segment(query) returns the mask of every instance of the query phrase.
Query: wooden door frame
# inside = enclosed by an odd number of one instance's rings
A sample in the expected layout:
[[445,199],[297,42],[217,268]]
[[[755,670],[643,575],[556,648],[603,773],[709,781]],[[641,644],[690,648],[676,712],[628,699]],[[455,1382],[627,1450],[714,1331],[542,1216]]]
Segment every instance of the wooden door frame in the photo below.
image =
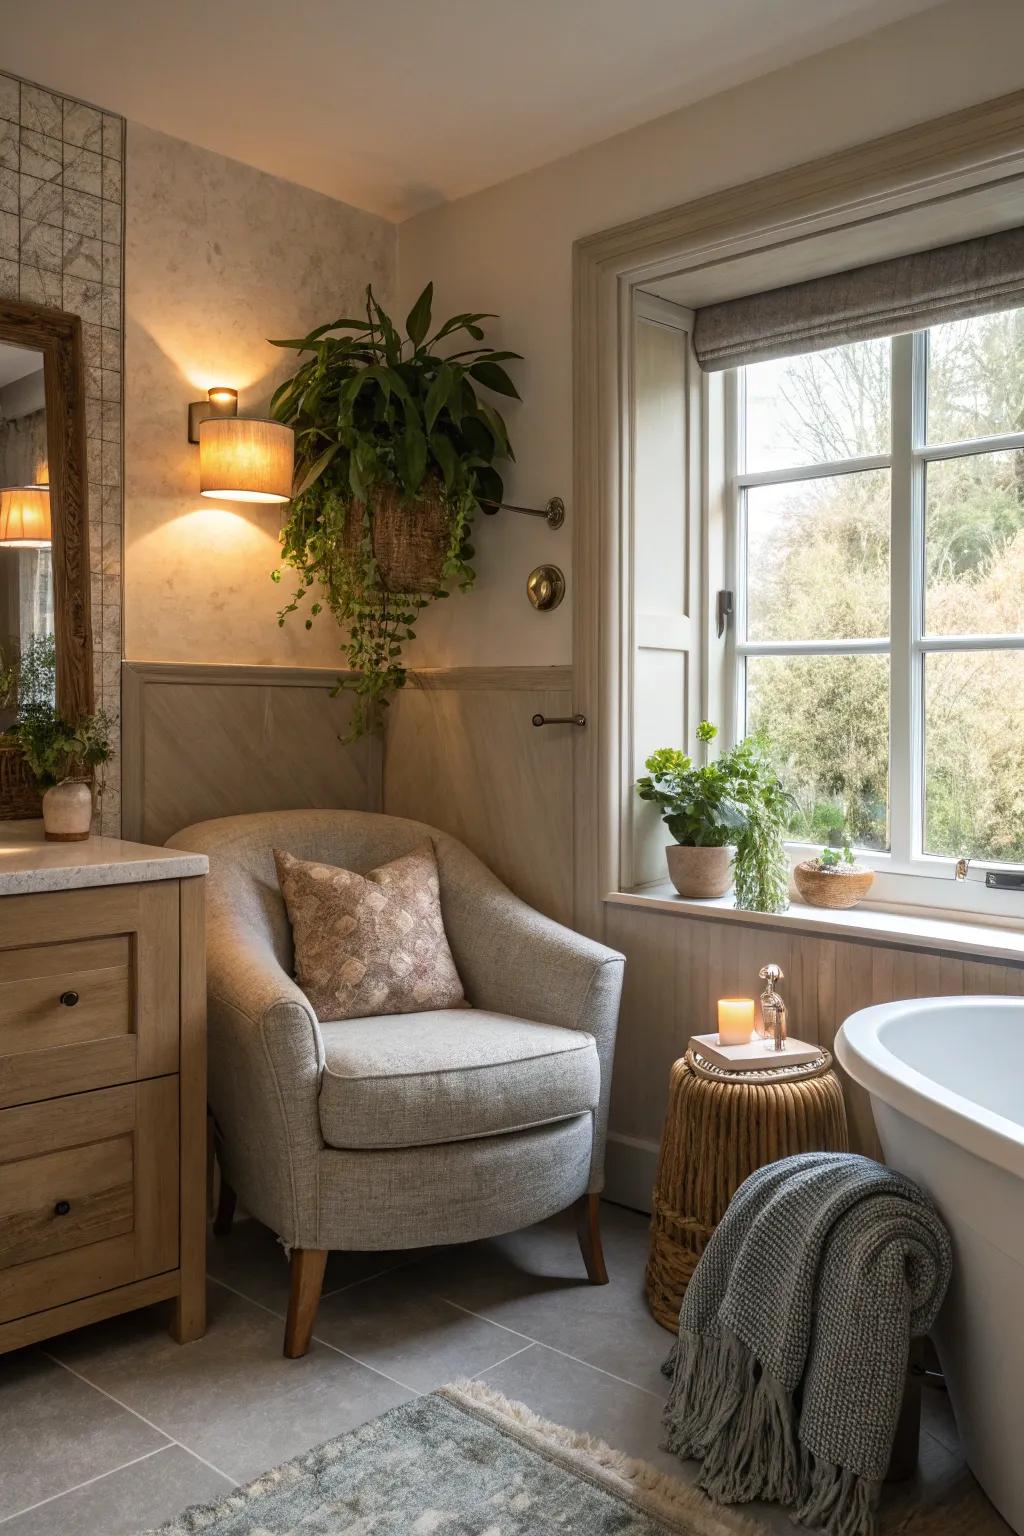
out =
[[574,466],[574,709],[586,715],[589,729],[578,733],[574,748],[574,901],[576,926],[600,938],[604,932],[604,895],[619,887],[620,820],[624,788],[621,747],[623,685],[622,636],[628,613],[628,561],[622,535],[631,474],[629,442],[632,313],[634,290],[659,279],[764,250],[777,249],[829,231],[848,233],[869,222],[1005,181],[1010,188],[1024,176],[1024,91],[1020,91],[576,241],[573,251]]

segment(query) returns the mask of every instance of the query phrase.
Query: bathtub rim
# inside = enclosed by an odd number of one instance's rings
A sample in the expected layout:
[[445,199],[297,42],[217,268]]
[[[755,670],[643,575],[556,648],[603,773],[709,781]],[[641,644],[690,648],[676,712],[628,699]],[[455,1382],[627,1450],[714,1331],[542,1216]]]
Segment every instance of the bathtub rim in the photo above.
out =
[[851,1014],[838,1030],[833,1047],[837,1061],[855,1082],[893,1109],[989,1163],[996,1164],[1017,1177],[1024,1178],[1024,1126],[944,1086],[903,1061],[885,1045],[878,1032],[884,1023],[924,1012],[961,1010],[970,1003],[984,1004],[986,1010],[1024,1012],[1024,998],[995,995],[962,995],[911,999],[873,1005]]

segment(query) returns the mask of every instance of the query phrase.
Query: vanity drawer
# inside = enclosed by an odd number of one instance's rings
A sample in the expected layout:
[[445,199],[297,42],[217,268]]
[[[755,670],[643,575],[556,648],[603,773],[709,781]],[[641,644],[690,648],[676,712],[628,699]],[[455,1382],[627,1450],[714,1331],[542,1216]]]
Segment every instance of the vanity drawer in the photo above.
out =
[[0,921],[0,1106],[15,1105],[175,1071],[178,1065],[178,902],[176,886],[168,883],[3,898]]
[[176,1268],[178,1257],[178,1078],[166,1077],[0,1111],[0,1323]]
[[127,934],[107,937],[0,951],[0,1056],[11,1056],[85,1042],[103,1035],[128,1035],[132,1027],[131,940]]

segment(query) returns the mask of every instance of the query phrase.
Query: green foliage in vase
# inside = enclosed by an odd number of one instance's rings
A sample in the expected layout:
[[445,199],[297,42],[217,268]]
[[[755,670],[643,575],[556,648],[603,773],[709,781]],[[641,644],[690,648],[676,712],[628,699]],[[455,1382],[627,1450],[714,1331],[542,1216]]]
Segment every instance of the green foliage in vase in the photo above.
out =
[[71,779],[87,777],[90,770],[107,761],[111,755],[110,720],[102,710],[72,723],[63,718],[52,703],[41,701],[23,706],[13,732],[37,781],[45,789]]
[[[771,763],[768,745],[760,736],[750,736],[712,760],[698,764],[678,749],[662,748],[646,760],[647,775],[636,781],[639,798],[659,806],[665,823],[676,842],[688,846],[720,847],[732,844],[737,848],[734,863],[737,906],[752,911],[779,912],[788,906],[788,861],[782,840],[795,807]],[[704,751],[717,734],[717,727],[703,720],[696,731]]]
[[[310,355],[273,395],[271,414],[296,429],[296,490],[281,537],[284,562],[299,573],[301,585],[279,614],[280,624],[308,598],[306,628],[324,608],[315,591],[322,587],[327,607],[349,636],[343,648],[356,678],[338,682],[358,695],[351,738],[378,727],[390,696],[405,683],[402,648],[415,634],[416,616],[427,604],[473,584],[471,522],[483,505],[499,505],[505,492],[497,465],[514,457],[502,415],[477,389],[518,399],[518,391],[502,364],[520,354],[482,346],[484,313],[460,313],[432,329],[433,285],[429,283],[407,315],[404,337],[367,288],[365,319],[343,317],[315,328],[307,337],[273,342]],[[373,552],[374,492],[396,492],[410,517],[440,495],[448,520],[447,544],[439,584],[430,592],[396,593],[387,590]],[[466,336],[474,345],[450,352]]]

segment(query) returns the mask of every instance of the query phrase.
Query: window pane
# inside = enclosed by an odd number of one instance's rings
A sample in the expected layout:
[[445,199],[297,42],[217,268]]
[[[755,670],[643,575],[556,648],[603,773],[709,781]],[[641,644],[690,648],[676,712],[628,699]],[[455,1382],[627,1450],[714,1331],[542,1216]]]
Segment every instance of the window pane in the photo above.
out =
[[925,852],[958,857],[963,854],[994,861],[1024,863],[1024,776],[1021,769],[1021,744],[1024,740],[1024,651],[988,651],[927,654],[925,666],[926,781]]
[[926,633],[937,635],[1024,633],[1024,452],[1006,451],[932,462],[927,467],[926,522]]
[[747,657],[747,729],[765,731],[781,777],[796,798],[799,806],[792,833],[799,839],[824,844],[832,831],[842,831],[861,848],[888,849],[889,661],[884,655]]
[[890,340],[881,339],[748,366],[743,371],[745,382],[746,471],[755,472],[888,453],[890,441]]
[[889,631],[889,590],[890,471],[879,470],[751,488],[747,491],[747,637],[755,641],[885,638]]
[[933,327],[928,334],[928,442],[951,442],[1024,430],[1024,310],[1018,309]]

